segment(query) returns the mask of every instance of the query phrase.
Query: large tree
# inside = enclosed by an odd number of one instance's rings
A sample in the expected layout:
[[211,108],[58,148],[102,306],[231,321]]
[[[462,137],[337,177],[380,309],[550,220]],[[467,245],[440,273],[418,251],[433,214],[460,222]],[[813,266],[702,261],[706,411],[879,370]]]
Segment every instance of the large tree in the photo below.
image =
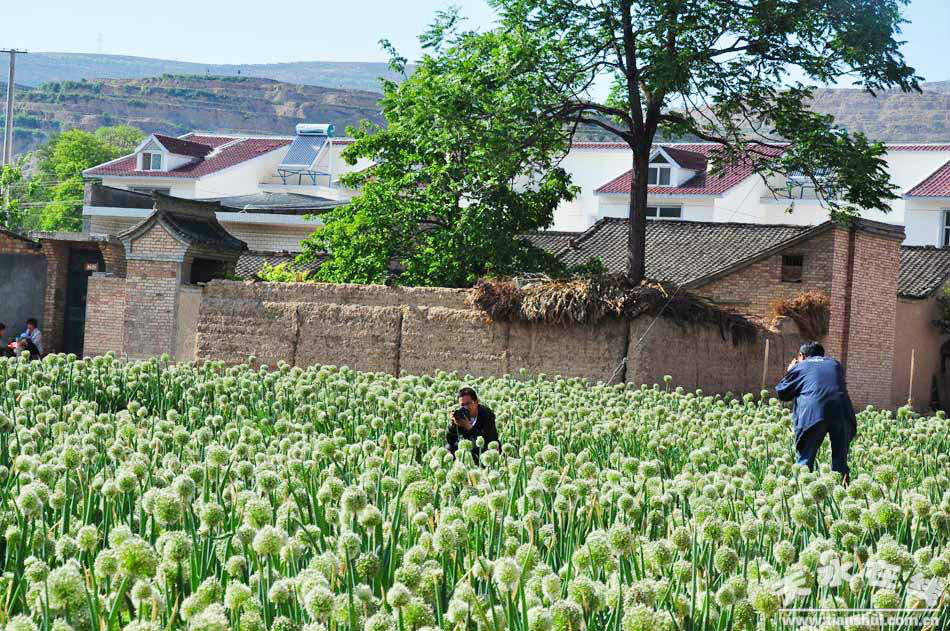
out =
[[[568,175],[556,164],[569,147],[569,130],[539,118],[538,113],[554,107],[559,96],[547,87],[540,69],[548,44],[536,35],[520,29],[485,33],[458,32],[455,12],[447,12],[421,39],[429,51],[403,83],[384,82],[383,110],[387,123],[385,129],[368,123],[351,132],[356,140],[343,154],[351,164],[367,158],[374,166],[344,178],[348,185],[362,188],[361,196],[323,216],[326,225],[304,242],[304,259],[329,256],[316,273],[320,279],[336,282],[394,282],[411,285],[470,286],[482,275],[552,270],[558,263],[519,235],[551,225],[557,204],[575,194]],[[395,56],[395,66],[404,62]]]
[[[899,49],[900,9],[908,0],[493,0],[505,28],[521,33],[526,29],[540,38],[564,44],[544,48],[545,58],[539,67],[548,88],[563,95],[560,104],[543,112],[553,123],[588,124],[602,128],[628,144],[632,151],[632,182],[629,201],[628,276],[636,283],[644,277],[648,163],[656,137],[691,137],[718,144],[716,168],[735,160],[751,160],[762,175],[797,172],[809,177],[835,217],[849,217],[865,209],[889,210],[888,200],[895,197],[882,161],[884,147],[835,127],[832,119],[809,110],[810,88],[791,77],[818,84],[835,83],[847,78],[871,92],[888,88],[919,89],[913,69],[905,65]],[[590,97],[591,87],[605,76],[614,78],[612,96],[605,104]]]
[[94,166],[131,152],[144,137],[141,131],[130,126],[101,127],[94,133],[73,129],[54,136],[49,142],[37,150],[38,163],[36,173],[29,178],[29,193],[23,204],[32,211],[25,214],[25,227],[46,230],[78,231],[82,229],[82,203],[84,188],[83,171]]

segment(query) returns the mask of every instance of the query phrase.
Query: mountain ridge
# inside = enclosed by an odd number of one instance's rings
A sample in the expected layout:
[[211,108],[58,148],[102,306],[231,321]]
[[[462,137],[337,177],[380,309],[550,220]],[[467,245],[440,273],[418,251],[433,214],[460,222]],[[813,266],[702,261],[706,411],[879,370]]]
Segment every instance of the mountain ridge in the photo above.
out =
[[257,64],[210,64],[136,56],[78,53],[37,52],[17,56],[17,84],[34,87],[50,82],[104,79],[138,79],[160,76],[164,74],[226,76],[241,76],[268,79],[297,84],[368,91],[380,91],[379,77],[398,81],[399,75],[391,70],[386,62],[343,62],[309,61]]
[[[365,119],[382,125],[384,121],[379,108],[379,77],[395,80],[399,78],[384,62],[295,62],[280,64],[198,64],[141,57],[71,53],[32,53],[17,57],[17,93],[14,123],[14,151],[19,154],[36,148],[56,132],[76,127],[90,132],[102,125],[130,124],[144,131],[177,135],[195,129],[243,133],[290,134],[298,122],[333,122],[340,131]],[[950,142],[950,81],[923,83],[921,93],[882,92],[875,97],[855,88],[821,88],[815,91],[814,110],[833,115],[837,123],[853,132],[861,131],[874,140],[902,143]],[[582,130],[585,140],[610,139],[594,128]],[[225,74],[211,74],[211,70],[223,70]],[[0,91],[5,91],[5,83],[0,79]],[[253,76],[252,72],[273,76]]]

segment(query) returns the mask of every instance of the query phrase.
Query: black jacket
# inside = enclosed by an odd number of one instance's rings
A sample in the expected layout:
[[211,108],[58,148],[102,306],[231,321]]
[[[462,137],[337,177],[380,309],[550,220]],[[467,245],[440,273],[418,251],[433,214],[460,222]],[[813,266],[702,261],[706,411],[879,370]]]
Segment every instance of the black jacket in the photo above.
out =
[[473,455],[476,463],[480,452],[487,448],[491,442],[499,442],[496,426],[495,416],[491,409],[479,404],[475,425],[471,430],[465,431],[451,422],[446,433],[446,446],[449,451],[454,454],[458,448],[459,440],[465,439],[475,442],[480,435],[484,440],[484,448],[480,450],[476,444],[473,450]]

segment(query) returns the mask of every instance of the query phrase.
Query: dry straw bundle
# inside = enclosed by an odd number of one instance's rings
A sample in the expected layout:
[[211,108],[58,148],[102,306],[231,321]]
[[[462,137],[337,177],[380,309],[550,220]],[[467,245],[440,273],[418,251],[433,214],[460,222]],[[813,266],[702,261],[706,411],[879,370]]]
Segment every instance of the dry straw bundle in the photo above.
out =
[[666,318],[681,326],[717,326],[724,340],[728,334],[734,343],[754,342],[757,332],[756,325],[740,314],[724,309],[707,299],[693,294],[672,284],[647,281],[631,288],[623,275],[598,275],[565,279],[540,279],[520,287],[510,279],[481,280],[472,291],[470,301],[495,321],[522,321],[562,325],[592,324],[606,318],[633,320],[643,315]]
[[828,333],[830,320],[830,301],[828,296],[821,291],[814,290],[804,292],[793,298],[778,301],[772,304],[773,314],[777,317],[789,317],[797,324],[802,336],[815,340],[821,339]]

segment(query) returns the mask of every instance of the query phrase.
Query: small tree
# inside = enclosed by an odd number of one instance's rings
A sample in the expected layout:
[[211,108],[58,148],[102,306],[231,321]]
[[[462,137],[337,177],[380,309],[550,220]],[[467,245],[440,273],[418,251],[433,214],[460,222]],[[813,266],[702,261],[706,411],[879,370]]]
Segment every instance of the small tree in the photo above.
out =
[[112,147],[120,154],[125,154],[132,153],[139,144],[144,140],[145,136],[143,132],[137,128],[125,124],[112,126],[102,127],[94,131],[94,136],[99,140]]
[[[507,29],[518,32],[528,29],[538,39],[565,43],[561,46],[547,46],[539,70],[549,88],[563,95],[559,105],[545,112],[553,122],[583,123],[600,127],[628,144],[632,152],[627,271],[631,281],[639,282],[644,276],[647,176],[652,144],[658,133],[673,137],[694,137],[718,144],[717,167],[735,160],[751,160],[760,174],[800,172],[810,178],[835,217],[849,217],[865,209],[891,210],[886,201],[894,197],[882,158],[884,147],[835,127],[832,118],[812,112],[807,106],[813,90],[799,83],[788,83],[789,73],[797,73],[816,83],[832,83],[849,76],[870,92],[897,86],[904,90],[919,89],[913,69],[904,64],[897,40],[904,0],[493,0]],[[614,88],[607,104],[589,98],[590,85],[605,74],[614,77]]]
[[[540,118],[537,113],[555,106],[557,95],[548,88],[537,70],[548,45],[530,32],[517,29],[490,33],[458,32],[455,12],[444,13],[421,39],[430,52],[418,64],[412,76],[400,84],[384,80],[382,107],[388,125],[384,129],[368,123],[350,132],[356,140],[343,154],[351,165],[364,158],[374,162],[371,168],[345,176],[346,185],[363,188],[360,197],[322,216],[327,224],[304,242],[303,260],[329,255],[316,274],[322,281],[367,283],[394,282],[413,285],[470,286],[483,274],[503,275],[524,271],[554,271],[559,266],[553,257],[520,237],[524,232],[550,226],[558,203],[575,195],[567,174],[556,163],[568,150],[569,132]],[[394,55],[394,67],[402,73],[405,60]]]
[[16,232],[24,231],[25,223],[25,211],[23,205],[23,196],[24,182],[21,163],[4,165],[0,169],[0,228]]

